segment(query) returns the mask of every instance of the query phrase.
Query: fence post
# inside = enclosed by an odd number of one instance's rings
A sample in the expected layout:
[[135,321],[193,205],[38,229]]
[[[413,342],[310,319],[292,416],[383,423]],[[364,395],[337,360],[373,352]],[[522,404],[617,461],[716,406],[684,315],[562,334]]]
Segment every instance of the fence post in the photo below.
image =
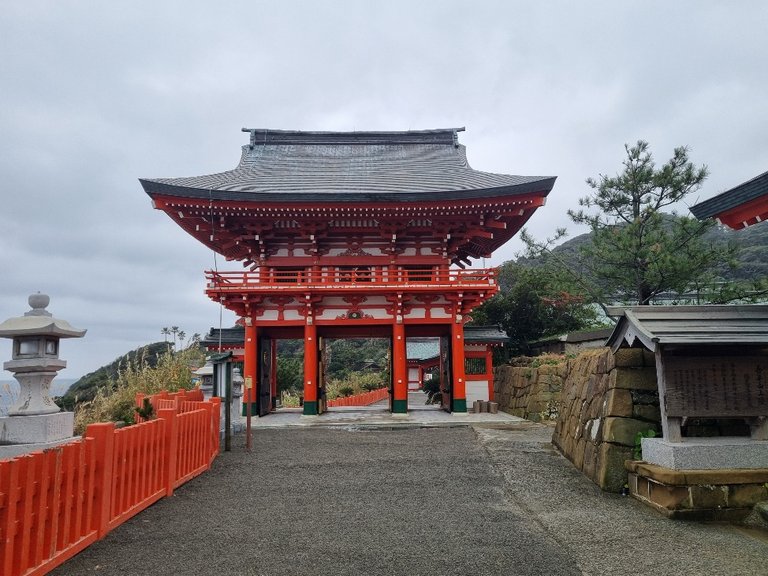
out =
[[109,532],[108,528],[111,517],[111,511],[113,480],[114,446],[114,433],[115,429],[113,423],[98,423],[87,426],[84,437],[94,439],[95,470],[95,484],[97,488],[94,500],[94,520],[98,538],[102,539]]
[[211,462],[220,452],[221,404],[221,397],[212,397],[209,401],[213,405],[211,414],[212,418],[212,436],[213,444],[211,448],[210,458]]
[[177,417],[177,409],[171,408],[157,410],[158,418],[165,421],[164,430],[164,444],[166,452],[166,461],[165,480],[166,496],[171,496],[174,490],[174,486],[176,479],[178,436]]

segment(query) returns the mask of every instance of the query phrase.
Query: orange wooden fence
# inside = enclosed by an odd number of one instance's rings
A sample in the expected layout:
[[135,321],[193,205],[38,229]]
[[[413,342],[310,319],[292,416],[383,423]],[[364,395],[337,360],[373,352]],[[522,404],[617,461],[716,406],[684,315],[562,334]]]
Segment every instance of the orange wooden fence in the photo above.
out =
[[329,400],[327,402],[327,407],[354,406],[366,406],[387,398],[389,393],[388,388],[383,388],[376,390],[351,396]]
[[[157,419],[118,429],[111,423],[89,425],[82,439],[40,452],[35,452],[0,462],[0,573],[4,576],[35,576],[45,574],[162,497],[172,494],[175,488],[208,469],[219,451],[219,428],[220,398],[202,402],[202,396],[185,394],[183,401],[173,397],[174,408],[157,408]],[[169,398],[152,398],[158,403]]]

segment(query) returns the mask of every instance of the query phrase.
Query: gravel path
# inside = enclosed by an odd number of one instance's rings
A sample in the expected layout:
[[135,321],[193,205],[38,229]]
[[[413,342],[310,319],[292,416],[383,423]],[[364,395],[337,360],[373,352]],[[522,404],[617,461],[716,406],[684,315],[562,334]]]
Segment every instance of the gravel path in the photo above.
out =
[[457,428],[378,430],[313,429],[258,430],[252,454],[245,453],[239,436],[232,451],[218,457],[211,471],[177,490],[174,497],[158,502],[52,573],[59,575],[109,574],[135,575],[348,575],[358,574],[459,575],[510,574],[518,575],[627,574],[768,575],[768,543],[732,528],[668,521],[631,499],[603,494],[549,447],[550,428],[525,424],[520,430]]

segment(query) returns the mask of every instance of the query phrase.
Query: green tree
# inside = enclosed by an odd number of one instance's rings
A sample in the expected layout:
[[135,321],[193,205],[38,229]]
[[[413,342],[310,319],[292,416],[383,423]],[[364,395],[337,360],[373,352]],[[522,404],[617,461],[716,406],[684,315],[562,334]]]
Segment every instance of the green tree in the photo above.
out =
[[627,156],[623,163],[624,171],[613,177],[604,175],[586,180],[593,192],[579,201],[582,210],[567,212],[575,223],[589,225],[593,241],[582,248],[582,253],[593,268],[593,272],[605,294],[619,297],[623,300],[642,305],[648,305],[653,297],[667,291],[683,293],[695,282],[701,284],[703,279],[714,278],[720,265],[732,262],[735,248],[716,246],[705,241],[702,235],[714,225],[713,221],[701,221],[688,217],[670,217],[661,210],[676,203],[700,188],[709,174],[706,166],[696,167],[689,161],[687,147],[677,147],[669,161],[657,169],[647,142],[640,140],[633,146],[625,145]]
[[499,293],[472,313],[472,324],[499,324],[510,337],[509,349],[516,354],[527,353],[529,342],[548,336],[593,327],[599,325],[596,309],[588,303],[567,275],[563,275],[558,269],[548,263],[535,267],[526,266],[512,262],[506,262],[500,272],[506,278]]

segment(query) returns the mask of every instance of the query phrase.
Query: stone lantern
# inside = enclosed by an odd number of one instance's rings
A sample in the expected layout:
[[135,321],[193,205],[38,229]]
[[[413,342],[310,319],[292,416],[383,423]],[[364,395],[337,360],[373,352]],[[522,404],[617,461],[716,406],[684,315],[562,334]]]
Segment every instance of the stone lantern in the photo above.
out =
[[[79,338],[85,336],[86,330],[78,330],[65,321],[54,317],[46,309],[50,300],[49,296],[39,293],[30,296],[28,302],[32,309],[23,316],[9,319],[0,324],[0,337],[13,339],[12,359],[4,363],[3,368],[13,373],[20,386],[18,401],[8,410],[8,417],[0,418],[0,445],[16,445],[23,449],[14,451],[20,453],[39,449],[68,440],[73,436],[73,413],[62,412],[49,396],[51,383],[58,371],[66,367],[66,361],[59,359],[59,343],[62,338]],[[0,457],[9,457],[1,451]]]

